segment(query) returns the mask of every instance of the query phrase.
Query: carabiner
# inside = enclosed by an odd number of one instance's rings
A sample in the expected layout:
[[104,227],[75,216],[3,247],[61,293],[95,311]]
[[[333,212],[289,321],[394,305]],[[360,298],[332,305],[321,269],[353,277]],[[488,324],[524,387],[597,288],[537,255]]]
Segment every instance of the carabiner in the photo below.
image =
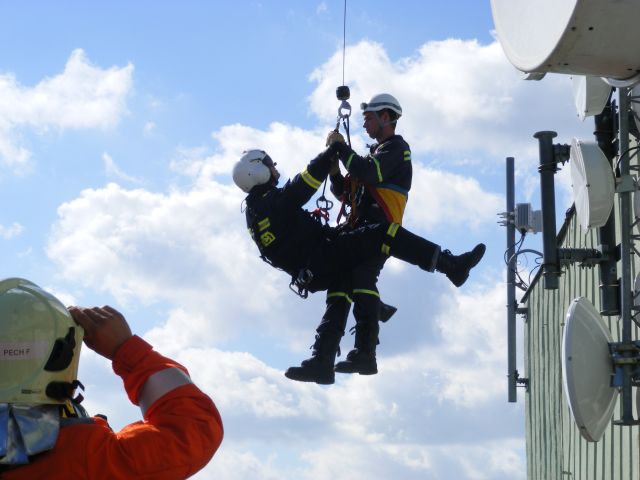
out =
[[[351,113],[351,107],[349,103],[345,100],[342,100],[342,102],[338,110],[338,119],[342,119],[350,117]],[[345,112],[342,111],[344,110]]]

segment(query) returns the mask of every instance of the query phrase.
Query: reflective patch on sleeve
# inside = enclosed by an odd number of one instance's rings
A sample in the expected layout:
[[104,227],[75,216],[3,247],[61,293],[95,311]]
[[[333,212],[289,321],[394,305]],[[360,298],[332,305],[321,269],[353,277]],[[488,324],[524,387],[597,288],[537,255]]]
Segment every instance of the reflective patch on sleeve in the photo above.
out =
[[354,153],[352,153],[348,158],[346,164],[345,162],[345,167],[348,171],[349,170],[352,160],[354,156]]
[[411,151],[409,150],[405,150],[403,153],[404,162],[405,161],[411,161]]
[[315,190],[316,190],[320,187],[321,183],[321,182],[314,177],[309,173],[307,169],[305,169],[301,174],[302,179],[306,182],[305,183]]
[[387,231],[387,235],[393,238],[396,234],[400,226],[398,223],[391,223]]
[[184,385],[191,384],[192,382],[189,376],[181,370],[177,368],[168,368],[157,372],[149,377],[140,390],[138,398],[138,403],[144,416],[154,402],[173,390]]
[[268,217],[267,217],[262,220],[261,219],[258,223],[259,230],[261,231],[265,230],[270,227],[270,221]]
[[371,155],[370,157],[373,161],[376,168],[377,175],[378,179],[379,182],[383,182],[383,178],[382,175],[379,161],[375,156]]

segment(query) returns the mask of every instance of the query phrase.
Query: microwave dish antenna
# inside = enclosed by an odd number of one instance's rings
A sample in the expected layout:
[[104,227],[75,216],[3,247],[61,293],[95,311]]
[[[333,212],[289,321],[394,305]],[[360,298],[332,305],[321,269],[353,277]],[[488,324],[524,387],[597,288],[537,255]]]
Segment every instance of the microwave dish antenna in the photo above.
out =
[[562,366],[564,390],[574,419],[583,438],[591,442],[598,442],[611,422],[619,391],[611,386],[611,378],[614,370],[609,347],[613,340],[609,330],[593,305],[585,297],[579,297],[573,300],[567,312],[562,342]]
[[615,182],[612,170],[606,156],[595,142],[586,142],[574,138],[571,145],[570,156],[570,166],[574,201],[579,222],[585,232],[594,227],[601,227],[605,225],[611,213],[614,204]]
[[572,76],[572,87],[577,114],[581,121],[588,117],[600,114],[606,106],[612,91],[612,87],[600,77],[578,75]]
[[630,86],[640,81],[640,32],[637,24],[640,17],[640,2],[631,1],[575,0],[535,0],[491,0],[493,18],[499,40],[508,59],[516,68],[524,72],[573,74],[603,77],[614,87]]

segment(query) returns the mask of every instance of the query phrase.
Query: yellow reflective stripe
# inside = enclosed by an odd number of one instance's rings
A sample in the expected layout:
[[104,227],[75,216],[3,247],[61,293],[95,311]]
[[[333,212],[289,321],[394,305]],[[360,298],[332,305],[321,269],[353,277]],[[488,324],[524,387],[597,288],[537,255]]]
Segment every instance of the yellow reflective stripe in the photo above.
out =
[[390,256],[390,249],[389,245],[385,244],[382,244],[381,248],[381,252],[385,255]]
[[338,297],[342,297],[346,299],[349,303],[352,303],[352,299],[351,298],[347,293],[343,292],[330,292],[332,293],[327,293],[327,299],[332,298]]
[[381,172],[380,165],[378,160],[375,156],[371,155],[370,156],[370,157],[373,161],[376,167],[378,179],[379,183],[383,181],[383,178]]
[[349,170],[352,159],[353,159],[354,153],[352,153],[347,160],[346,165],[345,163],[345,167],[348,171]]
[[392,236],[390,237],[395,237],[396,234],[400,225],[397,223],[391,223],[387,231],[387,235]]
[[379,292],[367,289],[354,289],[353,292],[354,296],[356,294],[363,294],[372,295],[377,297],[380,298]]
[[404,161],[411,161],[411,152],[409,150],[405,150],[403,154],[404,158]]
[[259,231],[262,231],[270,227],[270,221],[268,217],[267,217],[262,220],[258,222]]
[[302,179],[312,188],[316,190],[320,187],[321,183],[320,181],[315,178],[309,173],[307,169],[305,169],[301,174]]

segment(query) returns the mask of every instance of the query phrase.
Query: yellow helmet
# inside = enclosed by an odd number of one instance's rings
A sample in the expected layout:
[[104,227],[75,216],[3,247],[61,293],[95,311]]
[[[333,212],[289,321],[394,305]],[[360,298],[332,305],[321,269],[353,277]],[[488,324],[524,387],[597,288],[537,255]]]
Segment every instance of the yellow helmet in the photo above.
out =
[[0,403],[50,404],[63,403],[72,397],[77,383],[78,365],[84,330],[76,324],[63,304],[55,297],[29,281],[18,278],[0,279]]

